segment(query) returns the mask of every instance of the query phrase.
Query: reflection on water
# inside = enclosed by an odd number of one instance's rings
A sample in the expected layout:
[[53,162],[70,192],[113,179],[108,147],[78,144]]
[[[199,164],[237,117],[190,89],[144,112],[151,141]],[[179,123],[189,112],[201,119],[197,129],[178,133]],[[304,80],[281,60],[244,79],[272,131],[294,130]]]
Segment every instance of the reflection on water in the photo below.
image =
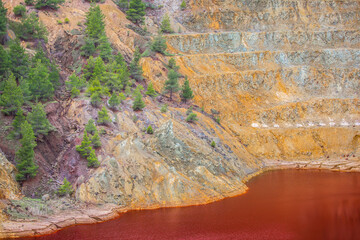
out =
[[280,170],[265,173],[251,180],[248,184],[250,190],[246,194],[207,205],[181,208],[172,208],[155,210],[130,212],[115,220],[100,224],[70,227],[52,235],[39,238],[43,240],[72,239],[80,240],[131,239],[220,239],[353,239],[360,239],[360,173],[345,173],[309,170]]

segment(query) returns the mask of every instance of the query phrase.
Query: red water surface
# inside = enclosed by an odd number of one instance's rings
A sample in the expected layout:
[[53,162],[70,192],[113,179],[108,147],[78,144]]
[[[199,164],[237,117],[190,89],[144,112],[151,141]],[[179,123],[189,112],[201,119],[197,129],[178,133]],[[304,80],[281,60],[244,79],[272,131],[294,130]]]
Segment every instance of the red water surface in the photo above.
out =
[[360,174],[309,170],[279,170],[265,173],[253,179],[248,183],[249,191],[243,195],[206,205],[181,208],[168,208],[164,209],[129,212],[114,220],[99,224],[76,226],[67,228],[52,235],[30,239],[53,240],[96,240],[119,239],[154,239],[158,240],[171,239],[189,239],[193,240],[210,239],[314,239],[360,239]]

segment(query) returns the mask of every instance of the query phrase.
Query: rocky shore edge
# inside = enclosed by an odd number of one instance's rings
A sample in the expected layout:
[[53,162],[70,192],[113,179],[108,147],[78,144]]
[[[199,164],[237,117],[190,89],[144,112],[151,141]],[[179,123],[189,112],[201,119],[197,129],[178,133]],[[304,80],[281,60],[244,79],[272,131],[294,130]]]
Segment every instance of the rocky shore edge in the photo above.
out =
[[[0,239],[12,238],[31,237],[46,235],[53,233],[70,226],[85,224],[92,224],[99,223],[114,219],[120,216],[130,210],[142,210],[140,209],[128,209],[125,207],[112,204],[107,204],[100,206],[94,206],[87,209],[81,209],[65,211],[60,214],[43,219],[31,221],[6,221],[0,224]],[[264,165],[260,170],[252,174],[246,176],[242,181],[245,183],[254,177],[259,175],[264,172],[273,170],[286,169],[313,169],[337,171],[350,172],[360,172],[360,159],[345,160],[323,160],[325,159],[302,161],[289,161],[267,160],[263,161]],[[229,197],[234,197],[246,193],[247,188],[242,188],[228,196],[221,198],[199,203],[199,205],[211,203]],[[166,206],[169,207],[182,207],[189,206],[185,204],[178,206]],[[156,209],[162,206],[154,206],[145,209]]]

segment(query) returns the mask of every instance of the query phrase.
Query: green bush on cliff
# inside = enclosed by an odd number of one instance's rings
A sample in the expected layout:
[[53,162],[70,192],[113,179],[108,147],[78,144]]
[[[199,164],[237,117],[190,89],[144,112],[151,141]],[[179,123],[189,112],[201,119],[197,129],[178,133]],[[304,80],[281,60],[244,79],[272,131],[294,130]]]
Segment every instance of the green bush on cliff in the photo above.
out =
[[187,100],[192,100],[190,99],[194,98],[193,92],[191,88],[188,80],[187,77],[186,78],[182,87],[180,97],[181,95],[182,100],[186,103]]
[[212,141],[211,143],[211,147],[215,148],[216,144],[215,141]]
[[95,151],[96,150],[92,149],[87,159],[88,163],[88,167],[93,168],[97,168],[100,164],[97,157],[95,153]]
[[155,37],[151,45],[151,49],[153,52],[157,52],[163,54],[165,54],[165,52],[167,48],[166,40],[160,33],[159,35]]
[[13,115],[15,114],[17,109],[22,106],[24,102],[23,95],[21,88],[17,85],[15,77],[12,73],[5,82],[4,87],[3,93],[0,97],[0,105],[4,108],[1,110],[4,114],[9,115]]
[[77,88],[75,89],[81,90],[85,88],[86,86],[86,82],[84,78],[82,77],[78,77],[74,72],[73,74],[69,76],[68,81],[65,82],[67,88],[70,89]]
[[134,111],[140,111],[145,107],[145,103],[143,102],[141,93],[140,91],[136,91],[135,95],[135,99],[133,103],[133,106],[132,107]]
[[118,109],[116,108],[120,105],[121,101],[119,95],[115,92],[114,91],[110,98],[108,102],[110,107],[110,108],[114,109]]
[[96,131],[94,135],[91,140],[91,143],[94,148],[98,148],[101,147],[102,144],[101,143],[99,135],[97,131]]
[[136,24],[141,24],[144,22],[145,10],[146,7],[142,0],[130,0],[129,7],[129,8],[126,12],[127,16],[125,17],[131,21]]
[[185,10],[187,6],[185,0],[183,0],[180,6],[181,10]]
[[179,75],[178,73],[171,69],[168,73],[168,80],[165,81],[164,89],[163,92],[166,93],[170,93],[170,100],[172,100],[173,93],[175,93],[179,91],[180,89],[178,81]]
[[18,108],[16,114],[16,115],[12,123],[12,126],[13,128],[10,134],[10,137],[13,138],[19,138],[21,135],[21,126],[25,121],[26,119],[21,108]]
[[172,28],[171,27],[170,19],[168,15],[169,14],[165,14],[161,23],[160,28],[162,33],[172,33],[174,32]]
[[140,52],[138,48],[136,48],[134,54],[133,58],[129,66],[129,69],[131,78],[132,78],[137,81],[141,81],[143,80],[142,73],[143,75],[143,71],[141,65],[139,64],[141,57],[141,56]]
[[96,121],[100,124],[102,124],[106,125],[110,123],[111,121],[111,120],[105,107],[103,105],[103,109],[102,107],[101,111],[98,112],[98,121]]
[[64,178],[63,182],[58,189],[57,194],[60,196],[71,195],[73,192],[74,191],[70,182],[65,178]]
[[83,141],[82,139],[81,145],[77,145],[76,147],[76,151],[78,151],[81,156],[84,157],[88,157],[92,149],[90,145],[91,145],[91,140],[89,138],[86,130],[84,130]]
[[35,157],[34,149],[36,145],[34,132],[30,124],[26,120],[21,126],[21,135],[22,137],[20,141],[21,145],[20,149],[16,153],[16,159],[17,165],[16,165],[18,172],[16,175],[16,180],[21,182],[27,180],[28,178],[32,178],[36,176],[38,168],[34,161]]
[[146,130],[147,134],[153,134],[153,130],[151,125],[150,124]]
[[7,30],[7,10],[4,6],[2,0],[0,0],[0,42],[1,42],[4,35],[6,34]]
[[29,113],[27,117],[28,122],[30,123],[36,136],[40,134],[47,135],[50,131],[54,130],[54,127],[52,126],[47,118],[46,113],[42,104],[38,102],[33,108],[32,112]]
[[47,8],[58,9],[59,7],[58,5],[63,3],[66,1],[64,0],[36,0],[35,4],[35,8],[39,9],[43,8]]
[[155,90],[153,86],[153,84],[154,83],[150,82],[147,88],[147,92],[146,90],[145,94],[150,96],[152,97],[156,97],[157,95]]
[[85,128],[86,132],[92,134],[96,134],[94,133],[98,130],[97,129],[95,125],[95,123],[93,119],[90,119],[86,125]]
[[14,7],[13,11],[16,16],[24,16],[26,13],[26,7],[22,5],[18,5]]
[[189,122],[193,122],[198,121],[197,114],[193,113],[191,113],[187,116],[186,121]]

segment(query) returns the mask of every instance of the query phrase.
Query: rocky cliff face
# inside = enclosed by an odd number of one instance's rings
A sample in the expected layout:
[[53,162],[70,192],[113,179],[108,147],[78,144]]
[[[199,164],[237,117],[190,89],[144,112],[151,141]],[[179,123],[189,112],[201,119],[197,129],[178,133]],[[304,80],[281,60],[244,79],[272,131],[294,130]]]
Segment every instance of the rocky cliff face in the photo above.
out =
[[4,212],[3,214],[3,208],[6,205],[2,203],[3,200],[10,199],[17,199],[21,197],[21,193],[19,187],[19,186],[15,179],[15,174],[16,170],[15,166],[8,161],[3,153],[0,150],[0,221],[4,221],[7,217],[6,216]]
[[[360,124],[359,111],[359,92],[360,86],[358,65],[360,61],[359,48],[359,17],[358,10],[360,6],[358,1],[274,1],[241,1],[227,0],[225,1],[189,1],[191,8],[184,11],[174,13],[177,19],[193,33],[167,36],[169,51],[174,54],[183,74],[188,76],[196,95],[195,102],[210,112],[211,108],[219,112],[223,123],[238,141],[242,142],[250,153],[260,159],[276,159],[291,160],[325,158],[352,154],[357,152],[358,145],[352,143],[357,142]],[[145,74],[160,89],[166,77],[160,62],[158,66],[144,61]],[[168,59],[161,59],[162,63],[167,63]]]

